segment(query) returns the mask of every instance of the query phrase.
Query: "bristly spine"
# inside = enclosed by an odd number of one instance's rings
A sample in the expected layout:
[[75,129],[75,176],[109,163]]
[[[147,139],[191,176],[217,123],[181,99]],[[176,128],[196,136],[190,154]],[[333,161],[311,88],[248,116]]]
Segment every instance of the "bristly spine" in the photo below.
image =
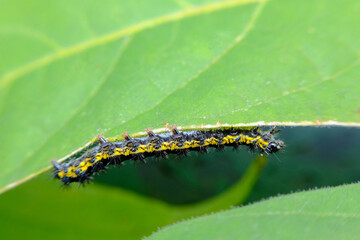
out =
[[198,130],[182,132],[172,125],[171,132],[156,134],[149,129],[146,130],[148,137],[136,138],[131,138],[127,132],[123,133],[124,139],[119,141],[112,141],[108,140],[102,135],[97,136],[98,145],[94,147],[80,156],[66,163],[60,163],[52,161],[54,168],[54,174],[55,178],[59,178],[65,185],[75,182],[85,183],[90,180],[95,173],[105,169],[110,165],[118,165],[127,160],[142,161],[149,157],[165,157],[169,154],[187,155],[189,151],[207,152],[209,147],[222,149],[226,146],[232,146],[236,148],[241,145],[246,145],[252,150],[257,150],[261,153],[270,154],[281,150],[284,146],[283,142],[274,138],[276,132],[275,127],[268,131],[263,131],[258,127],[250,129],[238,129],[234,128],[226,129]]

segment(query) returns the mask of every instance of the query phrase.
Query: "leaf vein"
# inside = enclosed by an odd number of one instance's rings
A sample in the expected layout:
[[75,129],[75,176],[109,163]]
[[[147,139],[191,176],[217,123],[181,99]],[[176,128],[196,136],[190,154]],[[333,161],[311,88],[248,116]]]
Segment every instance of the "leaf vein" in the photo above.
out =
[[[87,106],[92,98],[94,98],[101,88],[106,82],[106,81],[111,74],[114,70],[117,63],[118,63],[122,56],[132,39],[130,36],[129,38],[125,39],[121,47],[120,48],[119,52],[115,58],[112,65],[110,66],[108,71],[107,72],[101,80],[100,84],[98,85],[84,102],[82,105],[77,108],[74,112],[63,124],[58,127],[50,134],[46,137],[41,145],[40,145],[35,149],[29,153],[27,159],[31,158],[33,156],[44,147],[47,143],[49,139],[62,129],[75,117],[76,117],[79,112]],[[19,164],[14,166],[14,168],[17,168],[21,166],[24,162],[25,161],[18,161]],[[7,169],[7,171],[3,173],[5,175],[9,172],[13,171],[13,169]]]
[[[127,122],[131,121],[139,116],[148,112],[149,112],[154,109],[162,103],[170,96],[181,89],[185,88],[188,85],[215,64],[221,59],[228,54],[231,49],[232,49],[244,39],[253,27],[255,23],[263,9],[266,2],[267,1],[264,1],[259,3],[257,8],[255,10],[249,22],[245,27],[241,34],[236,37],[234,42],[227,47],[224,52],[219,55],[212,60],[209,64],[202,69],[192,77],[187,80],[183,85],[176,89],[170,92],[165,96],[157,103],[155,104],[150,108],[136,115],[130,119],[122,123],[121,125]],[[112,128],[118,128],[120,125],[116,126]]]
[[[259,106],[273,102],[289,95],[295,94],[295,93],[308,90],[321,84],[335,79],[350,70],[354,67],[359,64],[360,60],[360,58],[354,61],[337,72],[331,76],[324,78],[321,80],[307,86],[301,87],[288,91],[284,92],[276,97],[270,99],[266,101],[259,102],[255,104],[250,105],[246,107],[231,111],[231,114],[242,111],[247,111],[251,108]],[[219,116],[224,116],[225,114],[221,115]]]
[[61,49],[53,53],[31,62],[23,66],[6,73],[0,78],[0,88],[3,88],[19,78],[37,69],[50,64],[55,61],[77,54],[94,47],[118,40],[126,36],[130,36],[150,28],[152,28],[166,23],[178,21],[190,17],[213,12],[232,7],[250,3],[261,2],[265,2],[265,0],[230,0],[223,2],[213,3],[197,7],[184,9],[180,11],[166,15],[161,16],[153,19],[144,21],[139,23],[90,40],[81,43],[68,48]]

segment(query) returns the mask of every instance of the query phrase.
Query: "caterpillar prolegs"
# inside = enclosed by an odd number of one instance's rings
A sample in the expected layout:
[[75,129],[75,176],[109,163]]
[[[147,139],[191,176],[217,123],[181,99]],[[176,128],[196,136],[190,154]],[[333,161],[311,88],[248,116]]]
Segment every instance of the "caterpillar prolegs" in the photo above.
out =
[[224,129],[197,130],[187,131],[179,131],[174,125],[169,132],[157,134],[147,128],[147,137],[135,138],[131,138],[127,133],[123,133],[124,139],[120,141],[112,141],[107,139],[101,135],[98,136],[98,145],[76,158],[65,163],[60,163],[52,161],[54,168],[54,176],[59,179],[66,185],[75,182],[83,183],[91,179],[94,174],[106,168],[107,166],[120,164],[127,160],[135,160],[133,161],[143,160],[149,157],[165,157],[169,154],[174,154],[187,155],[190,151],[207,152],[209,147],[222,149],[226,146],[232,146],[236,148],[241,145],[247,146],[252,150],[257,150],[261,153],[270,154],[281,150],[284,146],[283,142],[274,138],[275,127],[268,131],[264,131],[257,127],[250,129],[238,129],[234,128]]

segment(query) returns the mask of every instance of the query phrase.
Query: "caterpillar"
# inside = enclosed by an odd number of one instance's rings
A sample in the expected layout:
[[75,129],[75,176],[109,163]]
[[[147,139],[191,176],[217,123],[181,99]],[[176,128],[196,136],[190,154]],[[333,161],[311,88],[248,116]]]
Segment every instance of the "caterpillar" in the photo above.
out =
[[73,182],[77,182],[84,183],[92,179],[93,175],[111,165],[115,165],[122,164],[125,160],[143,161],[149,157],[165,157],[169,154],[187,155],[190,150],[201,152],[207,152],[209,146],[218,149],[222,149],[226,146],[232,146],[236,148],[241,145],[246,145],[252,150],[257,150],[261,153],[270,154],[281,150],[284,146],[283,141],[274,139],[275,127],[268,131],[264,131],[257,127],[250,129],[235,129],[237,128],[203,130],[179,131],[176,126],[171,126],[171,132],[156,134],[150,129],[146,130],[148,136],[139,138],[131,138],[127,132],[123,133],[123,140],[108,140],[102,135],[97,135],[98,145],[89,150],[78,157],[65,163],[59,163],[53,160],[52,162],[54,169],[53,173],[55,177],[61,180],[64,185],[68,185]]

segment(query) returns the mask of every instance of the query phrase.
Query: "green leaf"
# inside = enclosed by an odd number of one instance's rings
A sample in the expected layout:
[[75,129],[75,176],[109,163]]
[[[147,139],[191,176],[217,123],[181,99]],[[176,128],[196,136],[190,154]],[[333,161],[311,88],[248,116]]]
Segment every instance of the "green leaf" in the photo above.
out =
[[183,126],[199,126],[203,124],[254,124],[305,125],[326,124],[359,125],[358,101],[360,87],[356,80],[360,73],[359,56],[360,21],[358,11],[359,1],[333,1],[319,0],[308,2],[302,1],[222,0],[164,1],[160,0],[144,1],[107,1],[101,4],[97,1],[46,1],[2,0],[0,11],[0,143],[0,192],[5,191],[47,169],[52,158],[60,159],[82,146],[99,133],[114,137],[125,131],[132,133],[142,131],[148,127],[159,128],[166,122]]
[[342,239],[358,239],[360,232],[360,213],[359,197],[360,187],[359,183],[352,185],[298,193],[269,200],[252,205],[197,218],[197,219],[185,221],[163,229],[148,238],[150,240],[175,239],[192,239],[196,240],[207,239],[221,239],[225,240],[240,239],[303,239],[333,240]]
[[7,220],[2,222],[2,237],[6,238],[21,239],[25,238],[38,239],[49,238],[62,239],[71,237],[73,239],[88,239],[111,238],[115,236],[122,239],[139,239],[143,236],[156,230],[157,226],[161,226],[170,223],[171,215],[171,206],[156,200],[143,198],[133,193],[121,189],[95,185],[84,188],[61,189],[53,182],[48,180],[47,176],[41,176],[17,188],[3,194],[0,199],[0,219]]

